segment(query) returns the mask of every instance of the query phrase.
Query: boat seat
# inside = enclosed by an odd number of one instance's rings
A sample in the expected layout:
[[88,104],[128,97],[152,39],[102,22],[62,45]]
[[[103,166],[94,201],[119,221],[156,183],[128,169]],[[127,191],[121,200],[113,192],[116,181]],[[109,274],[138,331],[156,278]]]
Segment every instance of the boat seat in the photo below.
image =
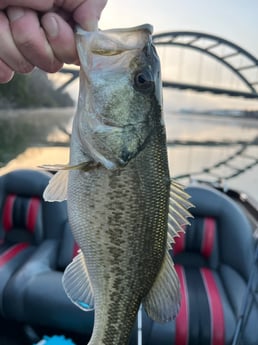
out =
[[42,198],[42,194],[50,178],[50,174],[36,170],[27,170],[16,170],[8,173],[0,177],[0,210],[1,214],[0,233],[0,313],[4,315],[4,303],[5,305],[4,293],[9,281],[17,271],[33,254],[47,236],[51,238],[57,237],[58,231],[62,229],[62,225],[67,218],[66,213],[66,209],[58,203],[51,204],[45,202]]
[[[143,311],[143,345],[208,345],[231,345],[233,337],[247,287],[249,276],[254,258],[254,244],[250,224],[242,211],[235,203],[222,193],[211,188],[203,186],[189,186],[187,190],[195,207],[190,210],[195,217],[191,221],[191,225],[187,226],[185,235],[179,237],[173,247],[173,257],[181,284],[182,303],[178,317],[174,321],[163,324],[152,322]],[[4,308],[5,314],[8,318],[34,325],[38,325],[60,330],[82,334],[86,341],[90,336],[93,324],[94,312],[84,312],[71,303],[62,288],[62,275],[65,268],[75,255],[78,248],[71,233],[67,218],[63,226],[63,231],[57,240],[48,235],[37,249],[30,257],[9,280],[4,295]],[[245,321],[242,336],[242,343],[246,345],[257,345],[258,331],[256,326],[258,318],[258,305],[254,303]],[[137,328],[135,324],[130,345],[137,345]]]
[[[71,302],[64,291],[62,284],[63,271],[76,255],[79,249],[72,235],[67,216],[62,225],[63,229],[57,237],[53,236],[51,237],[49,233],[45,234],[43,241],[24,264],[18,269],[8,282],[4,292],[3,305],[4,314],[6,318],[17,321],[37,327],[42,326],[54,330],[78,333],[87,341],[91,336],[94,320],[94,311],[86,312],[80,309]],[[145,314],[145,332],[151,324],[151,320]],[[135,325],[133,339],[131,344],[135,344],[134,340],[137,334],[137,330]],[[62,204],[66,207],[66,202],[57,204]],[[46,203],[51,206],[54,203]]]
[[[190,210],[194,217],[183,233],[177,238],[173,247],[172,255],[180,281],[182,298],[180,311],[175,321],[162,325],[153,322],[151,334],[146,344],[151,345],[159,343],[163,345],[190,345],[194,344],[203,345],[231,345],[247,290],[248,280],[254,259],[254,244],[251,227],[242,210],[230,199],[221,192],[205,186],[196,186],[187,187],[187,191],[191,196],[191,202],[196,206]],[[244,322],[244,326],[241,335],[241,344],[248,345],[257,345],[258,333],[257,323],[258,319],[258,303],[254,301]]]
[[[62,232],[57,241],[54,239],[46,238],[29,259],[16,273],[8,283],[4,296],[4,309],[6,317],[18,321],[35,326],[40,326],[47,327],[53,330],[62,330],[68,332],[83,333],[86,337],[90,338],[93,328],[94,312],[84,312],[72,303],[65,293],[62,284],[63,271],[80,249],[74,240],[67,217],[64,223]],[[66,207],[66,202],[63,202],[64,206]]]
[[1,215],[0,230],[0,311],[2,311],[3,299],[3,291],[9,279],[12,275],[32,253],[38,244],[42,241],[43,237],[42,208],[42,201],[41,197],[43,188],[42,181],[47,180],[46,176],[35,172],[15,171],[0,177],[0,211]]

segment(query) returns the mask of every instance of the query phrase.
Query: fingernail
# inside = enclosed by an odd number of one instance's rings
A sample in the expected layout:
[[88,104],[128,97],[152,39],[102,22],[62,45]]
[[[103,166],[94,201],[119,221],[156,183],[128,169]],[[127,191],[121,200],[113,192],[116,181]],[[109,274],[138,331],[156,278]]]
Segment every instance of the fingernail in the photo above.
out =
[[24,15],[24,10],[22,8],[14,7],[9,7],[7,13],[8,11],[8,17],[11,22],[12,22],[20,18]]
[[98,23],[97,21],[93,21],[92,19],[92,21],[88,20],[86,24],[85,22],[85,26],[84,24],[86,30],[89,31],[97,31],[98,29]]
[[43,21],[43,26],[46,31],[48,36],[52,38],[53,38],[57,37],[59,33],[59,29],[57,21],[55,17],[53,16],[46,16]]

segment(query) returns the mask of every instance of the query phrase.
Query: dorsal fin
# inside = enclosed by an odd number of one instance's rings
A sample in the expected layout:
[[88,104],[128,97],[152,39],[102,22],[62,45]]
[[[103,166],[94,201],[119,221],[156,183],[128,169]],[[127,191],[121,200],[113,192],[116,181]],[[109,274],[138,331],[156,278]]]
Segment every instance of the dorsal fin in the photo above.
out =
[[163,264],[159,273],[154,283],[147,296],[143,300],[143,305],[146,312],[150,318],[158,322],[166,322],[174,319],[178,312],[180,304],[180,296],[179,281],[175,270],[174,265],[169,253],[167,252],[164,259]]
[[188,199],[191,197],[184,191],[184,186],[173,180],[171,181],[170,194],[169,208],[168,221],[168,243],[169,245],[174,242],[174,237],[179,236],[179,232],[184,232],[183,226],[189,224],[188,218],[193,217],[188,209],[194,206]]

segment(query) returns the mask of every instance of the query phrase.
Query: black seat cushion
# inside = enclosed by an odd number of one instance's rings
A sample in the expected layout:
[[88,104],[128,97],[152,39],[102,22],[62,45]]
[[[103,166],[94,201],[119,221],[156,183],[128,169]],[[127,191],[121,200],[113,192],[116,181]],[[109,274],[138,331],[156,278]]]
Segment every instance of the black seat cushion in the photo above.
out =
[[5,241],[12,243],[23,242],[27,242],[33,244],[40,243],[43,237],[42,219],[42,215],[41,198],[37,196],[26,197],[13,194],[10,194],[5,196],[4,204],[2,210],[2,234],[1,234]]

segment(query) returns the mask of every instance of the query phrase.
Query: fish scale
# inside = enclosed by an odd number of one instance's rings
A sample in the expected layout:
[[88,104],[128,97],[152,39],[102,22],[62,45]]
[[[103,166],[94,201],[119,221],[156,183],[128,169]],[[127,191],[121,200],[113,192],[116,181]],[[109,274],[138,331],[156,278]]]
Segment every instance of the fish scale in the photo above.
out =
[[[170,180],[168,173],[166,151],[157,153],[157,143],[164,142],[165,138],[163,128],[155,128],[161,135],[156,134],[152,139],[153,143],[148,145],[139,155],[124,168],[117,172],[108,172],[104,169],[89,173],[70,171],[70,180],[68,192],[71,197],[69,201],[69,219],[77,241],[84,244],[81,249],[86,259],[87,265],[93,286],[95,302],[95,311],[99,310],[97,303],[101,306],[99,313],[95,312],[95,324],[93,336],[105,345],[126,344],[121,338],[128,339],[142,298],[147,294],[159,270],[165,254],[167,231],[168,197]],[[106,321],[107,328],[102,319],[103,315],[102,310],[105,306],[109,317]],[[78,184],[84,193],[84,201],[82,204]],[[77,217],[75,209],[86,216],[82,218]],[[92,228],[85,234],[85,224]],[[112,327],[119,328],[119,332],[112,332]],[[159,171],[159,174],[149,174],[149,171]],[[156,155],[161,159],[152,159]],[[92,251],[92,243],[96,244]],[[94,339],[91,344],[96,344]]]
[[168,166],[165,129],[162,114],[161,78],[159,60],[151,40],[152,29],[148,24],[135,28],[111,30],[87,33],[81,30],[77,36],[77,47],[81,63],[80,84],[80,94],[71,137],[70,164],[60,169],[51,180],[44,194],[45,199],[51,201],[63,200],[67,197],[69,219],[74,237],[81,250],[66,269],[63,278],[64,289],[72,302],[85,311],[95,309],[93,333],[89,345],[127,345],[141,303],[150,317],[156,321],[163,322],[173,319],[177,314],[180,302],[179,282],[172,260],[167,250],[169,243],[182,229],[179,223],[187,223],[186,218],[191,215],[187,210],[191,205],[187,200],[187,195],[179,184],[171,183]]

